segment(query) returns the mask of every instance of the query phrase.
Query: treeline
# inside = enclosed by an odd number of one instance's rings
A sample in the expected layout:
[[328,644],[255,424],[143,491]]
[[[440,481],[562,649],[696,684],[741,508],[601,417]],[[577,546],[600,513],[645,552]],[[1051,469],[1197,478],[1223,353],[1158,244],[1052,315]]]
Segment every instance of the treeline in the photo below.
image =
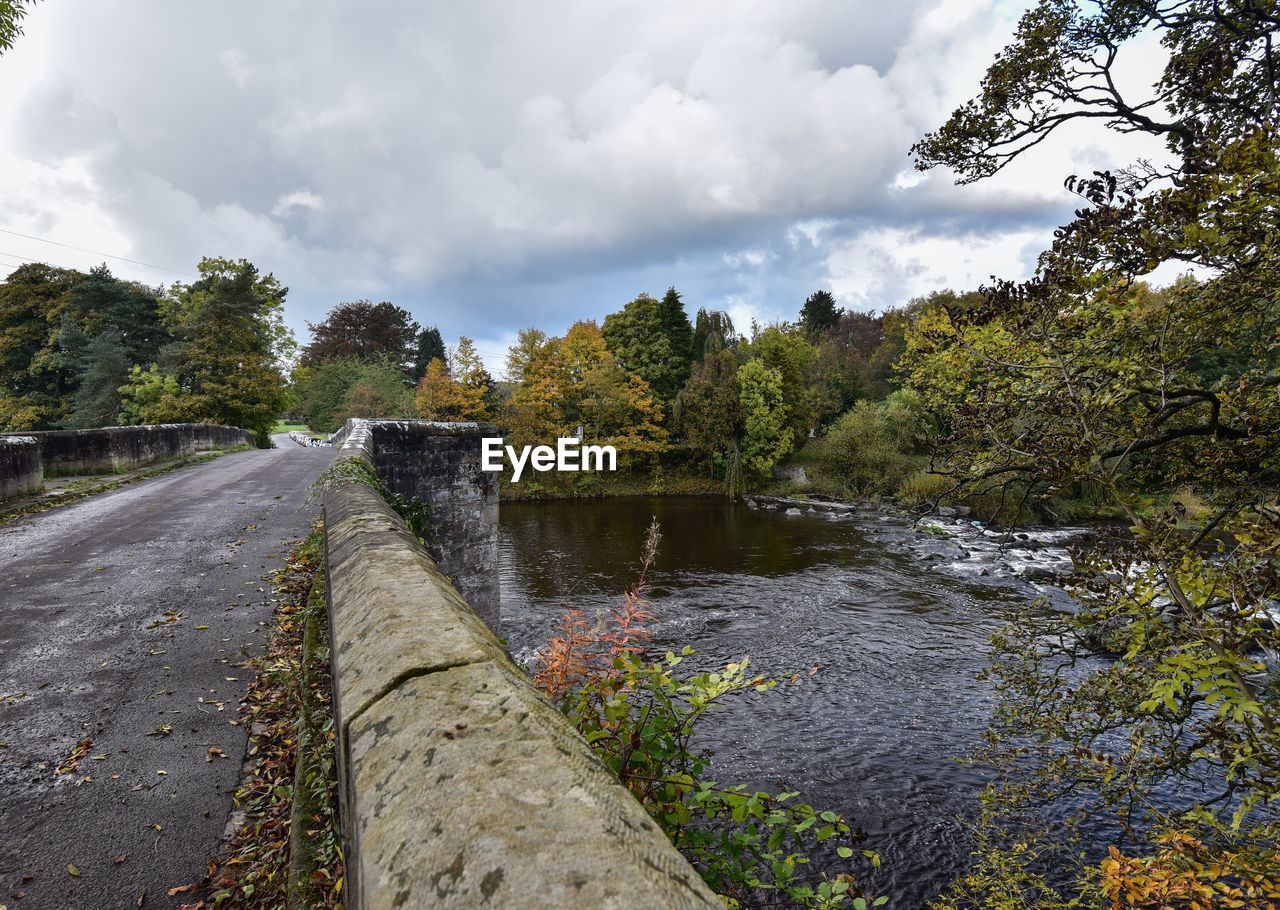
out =
[[[860,402],[879,402],[895,393],[894,365],[905,347],[908,325],[923,302],[879,315],[842,311],[829,291],[817,291],[804,302],[794,322],[751,327],[749,336],[739,333],[727,313],[700,308],[691,321],[680,293],[672,287],[659,299],[642,293],[602,321],[577,321],[558,338],[535,328],[523,329],[507,354],[504,377],[494,379],[468,337],[446,352],[436,328],[422,330],[407,311],[388,303],[344,302],[315,326],[294,375],[295,403],[291,415],[321,432],[331,432],[349,417],[375,416],[494,421],[516,445],[544,443],[561,436],[580,436],[589,443],[614,445],[632,474],[672,466],[733,487],[767,477],[779,461],[849,413]],[[897,417],[912,402],[900,394],[888,405]]]
[[105,265],[86,273],[37,263],[20,266],[0,286],[0,429],[9,431],[175,422],[211,422],[242,427],[257,432],[261,444],[288,402],[287,362],[294,343],[282,320],[286,287],[245,260],[206,259],[198,265],[199,279],[161,289],[114,277]]

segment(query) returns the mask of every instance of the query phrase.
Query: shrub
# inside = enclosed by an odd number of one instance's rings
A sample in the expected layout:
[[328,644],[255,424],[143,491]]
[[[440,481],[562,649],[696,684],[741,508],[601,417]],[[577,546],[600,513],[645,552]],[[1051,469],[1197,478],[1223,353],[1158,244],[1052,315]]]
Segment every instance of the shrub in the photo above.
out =
[[[778,906],[863,909],[887,903],[886,897],[872,899],[860,891],[852,871],[835,875],[811,868],[810,853],[817,844],[831,842],[842,861],[854,858],[854,832],[838,814],[795,801],[798,792],[769,793],[707,779],[708,759],[691,745],[699,722],[728,698],[747,692],[765,692],[778,686],[779,680],[751,674],[749,658],[732,662],[717,670],[680,675],[681,664],[695,653],[691,647],[661,655],[651,652],[652,637],[647,625],[653,618],[644,599],[646,577],[660,539],[656,523],[650,526],[639,580],[615,612],[592,619],[578,608],[568,608],[540,659],[534,682],[560,706],[601,759],[640,802],[708,884],[722,896],[728,906]],[[862,851],[862,858],[876,866],[880,860],[872,851]]]

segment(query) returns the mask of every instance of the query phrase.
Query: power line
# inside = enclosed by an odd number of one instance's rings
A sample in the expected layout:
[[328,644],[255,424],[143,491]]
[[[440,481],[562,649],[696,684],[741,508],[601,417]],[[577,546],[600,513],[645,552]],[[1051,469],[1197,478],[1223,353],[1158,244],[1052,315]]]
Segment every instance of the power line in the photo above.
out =
[[168,272],[189,277],[197,277],[192,273],[173,269],[148,263],[133,259],[60,242],[3,228],[0,228],[1,233],[49,244],[94,255]]

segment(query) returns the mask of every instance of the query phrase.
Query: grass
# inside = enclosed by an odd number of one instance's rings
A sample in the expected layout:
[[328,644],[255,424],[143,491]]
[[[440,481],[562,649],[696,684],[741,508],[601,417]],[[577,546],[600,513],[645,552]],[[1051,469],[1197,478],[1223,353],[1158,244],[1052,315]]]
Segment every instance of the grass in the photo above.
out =
[[272,429],[270,433],[274,435],[294,431],[304,432],[314,436],[319,435],[312,432],[308,425],[295,423],[287,423],[280,420]]

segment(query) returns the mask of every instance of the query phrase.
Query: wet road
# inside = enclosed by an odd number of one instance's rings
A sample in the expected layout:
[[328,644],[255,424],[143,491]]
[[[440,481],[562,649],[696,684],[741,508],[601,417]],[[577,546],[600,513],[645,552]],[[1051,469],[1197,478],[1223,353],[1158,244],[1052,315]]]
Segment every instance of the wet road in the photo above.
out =
[[[311,523],[315,510],[303,507],[310,484],[332,457],[332,449],[306,449],[278,436],[279,449],[232,454],[0,527],[0,902],[13,909],[179,907],[185,895],[167,896],[168,889],[198,882],[221,842],[246,749],[247,731],[238,725],[237,706],[251,678],[242,661],[261,652],[273,607],[268,577]],[[66,762],[83,751],[73,770]]]

